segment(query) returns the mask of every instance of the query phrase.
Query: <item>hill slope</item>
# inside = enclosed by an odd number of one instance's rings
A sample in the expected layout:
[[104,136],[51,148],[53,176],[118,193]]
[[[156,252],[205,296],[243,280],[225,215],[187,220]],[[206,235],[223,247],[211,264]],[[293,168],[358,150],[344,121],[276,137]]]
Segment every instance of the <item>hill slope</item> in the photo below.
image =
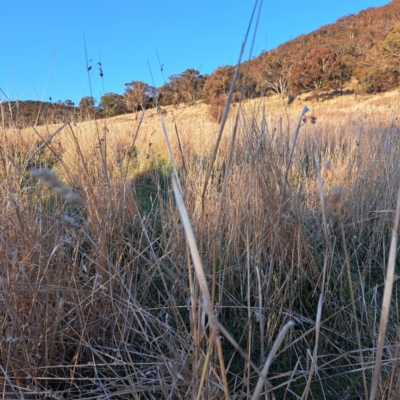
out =
[[[235,97],[244,92],[247,98],[255,98],[271,93],[279,94],[283,98],[290,93],[299,93],[311,91],[319,95],[322,91],[335,90],[341,94],[344,87],[351,92],[362,93],[371,93],[382,92],[399,87],[400,80],[400,0],[394,0],[385,6],[366,9],[355,15],[344,16],[335,22],[287,42],[270,51],[265,51],[253,59],[244,63],[240,71]],[[219,66],[211,75],[200,75],[196,69],[188,69],[179,74],[171,75],[167,83],[156,89],[144,82],[133,81],[125,85],[124,96],[107,92],[98,104],[112,104],[111,110],[92,107],[90,110],[83,110],[60,103],[20,102],[9,107],[2,107],[2,118],[3,126],[8,126],[13,124],[26,125],[26,120],[33,124],[45,124],[65,121],[66,116],[82,119],[86,118],[89,111],[91,115],[98,117],[121,114],[139,109],[146,105],[154,106],[156,97],[162,106],[171,105],[192,104],[196,101],[201,101],[218,106],[223,103],[229,90],[234,72],[234,66]],[[18,112],[7,112],[17,108]]]

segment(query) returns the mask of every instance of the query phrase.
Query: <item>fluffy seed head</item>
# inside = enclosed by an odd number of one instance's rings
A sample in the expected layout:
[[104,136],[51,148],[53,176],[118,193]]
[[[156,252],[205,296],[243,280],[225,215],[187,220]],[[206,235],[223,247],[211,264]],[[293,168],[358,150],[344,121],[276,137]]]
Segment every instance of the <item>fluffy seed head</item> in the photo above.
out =
[[40,179],[43,184],[48,187],[53,189],[56,193],[64,198],[68,203],[79,205],[84,203],[84,199],[82,199],[79,195],[72,191],[72,189],[64,186],[62,182],[57,178],[57,174],[47,169],[41,169],[33,168],[32,171],[32,175],[37,178]]

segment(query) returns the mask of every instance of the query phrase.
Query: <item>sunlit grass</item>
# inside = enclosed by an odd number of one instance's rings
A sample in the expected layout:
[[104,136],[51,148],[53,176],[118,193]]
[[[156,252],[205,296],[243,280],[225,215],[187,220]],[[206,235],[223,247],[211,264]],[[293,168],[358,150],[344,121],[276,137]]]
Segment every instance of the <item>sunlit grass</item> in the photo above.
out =
[[[287,109],[277,97],[245,102],[239,118],[237,138],[228,172],[226,168],[236,106],[227,123],[204,198],[202,192],[219,126],[208,118],[207,106],[168,107],[165,119],[184,199],[218,320],[239,347],[225,339],[222,343],[225,373],[231,398],[245,398],[252,395],[274,342],[286,322],[294,321],[268,369],[268,386],[277,398],[296,399],[302,396],[310,379],[309,398],[357,398],[364,395],[363,373],[369,390],[375,358],[386,269],[399,180],[398,156],[400,149],[398,93],[377,96],[340,98],[310,105],[306,120],[302,122],[290,165],[289,158],[293,134],[305,102],[299,99]],[[133,114],[106,120],[67,125],[39,151],[35,152],[58,127],[51,126],[32,129],[2,131],[0,137],[1,213],[0,250],[1,328],[0,359],[3,398],[42,398],[47,394],[72,398],[195,398],[220,398],[224,396],[222,373],[215,336],[211,333],[172,186],[172,166],[156,110],[147,110],[141,126]],[[398,289],[395,282],[377,398],[393,398],[399,390],[398,371],[399,316],[397,310]],[[68,192],[58,192],[39,181],[36,169],[53,171]],[[326,218],[324,226],[315,158],[320,167]],[[320,323],[316,324],[320,292],[324,294]],[[66,194],[75,193],[83,201],[69,203]],[[319,342],[315,348],[316,325],[319,330]],[[283,180],[289,164],[285,190]],[[317,361],[311,361],[316,348]]]

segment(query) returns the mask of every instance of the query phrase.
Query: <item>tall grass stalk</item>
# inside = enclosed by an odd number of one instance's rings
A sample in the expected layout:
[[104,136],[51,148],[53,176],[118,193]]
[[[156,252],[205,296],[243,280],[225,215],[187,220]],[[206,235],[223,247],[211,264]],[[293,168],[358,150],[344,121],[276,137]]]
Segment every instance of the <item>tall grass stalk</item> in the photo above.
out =
[[266,282],[266,294],[268,297],[270,286],[271,280],[274,268],[275,260],[275,254],[276,248],[278,241],[278,234],[280,229],[280,225],[282,214],[282,210],[284,203],[286,200],[286,189],[288,176],[290,169],[293,156],[304,115],[310,110],[305,106],[302,110],[298,121],[297,126],[293,134],[288,161],[286,167],[285,173],[282,180],[282,191],[280,199],[279,207],[277,215],[277,221],[275,226],[274,237],[270,259],[269,267]]
[[252,400],[258,400],[261,394],[263,386],[267,380],[267,376],[269,371],[269,369],[276,354],[289,329],[295,324],[292,320],[283,326],[276,339],[269,354],[265,364],[261,373],[261,375],[253,394]]
[[[212,330],[212,333],[210,341],[212,343],[215,336],[217,345],[219,359],[224,390],[226,399],[230,399],[229,391],[226,377],[224,361],[223,357],[218,324],[214,315],[212,303],[200,257],[196,242],[187,211],[184,204],[177,177],[173,174],[172,180],[175,197],[185,232],[196,273],[202,293],[203,303],[204,308],[208,316]],[[207,354],[207,358],[211,349],[211,345]]]
[[376,398],[376,394],[379,382],[381,378],[381,370],[383,350],[386,336],[386,332],[390,309],[394,279],[395,266],[397,253],[398,234],[400,215],[400,189],[397,198],[397,202],[396,211],[394,219],[391,240],[388,264],[385,282],[385,288],[382,303],[382,312],[380,322],[375,365],[373,377],[370,394],[370,400],[374,400]]

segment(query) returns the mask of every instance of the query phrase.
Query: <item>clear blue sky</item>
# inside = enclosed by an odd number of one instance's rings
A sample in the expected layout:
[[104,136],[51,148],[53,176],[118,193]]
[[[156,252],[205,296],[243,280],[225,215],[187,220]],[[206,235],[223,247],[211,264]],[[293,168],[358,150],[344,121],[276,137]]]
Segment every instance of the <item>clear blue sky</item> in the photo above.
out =
[[[83,38],[85,33],[88,56],[93,62],[102,61],[104,80],[100,79],[98,70],[92,69],[92,94],[98,100],[106,92],[124,93],[124,83],[134,80],[142,80],[152,84],[148,63],[152,70],[155,86],[163,85],[163,77],[158,63],[156,48],[166,77],[181,72],[188,68],[194,68],[209,74],[218,66],[236,63],[241,45],[254,4],[253,0],[95,0],[0,0],[1,17],[0,30],[0,87],[13,100],[48,100],[50,96],[53,101],[71,99],[77,104],[81,97],[90,95]],[[341,17],[368,8],[387,4],[390,0],[264,0],[253,55],[272,48],[303,33],[308,33]],[[249,55],[249,45],[244,58]],[[0,100],[5,100],[4,95],[0,94]]]

